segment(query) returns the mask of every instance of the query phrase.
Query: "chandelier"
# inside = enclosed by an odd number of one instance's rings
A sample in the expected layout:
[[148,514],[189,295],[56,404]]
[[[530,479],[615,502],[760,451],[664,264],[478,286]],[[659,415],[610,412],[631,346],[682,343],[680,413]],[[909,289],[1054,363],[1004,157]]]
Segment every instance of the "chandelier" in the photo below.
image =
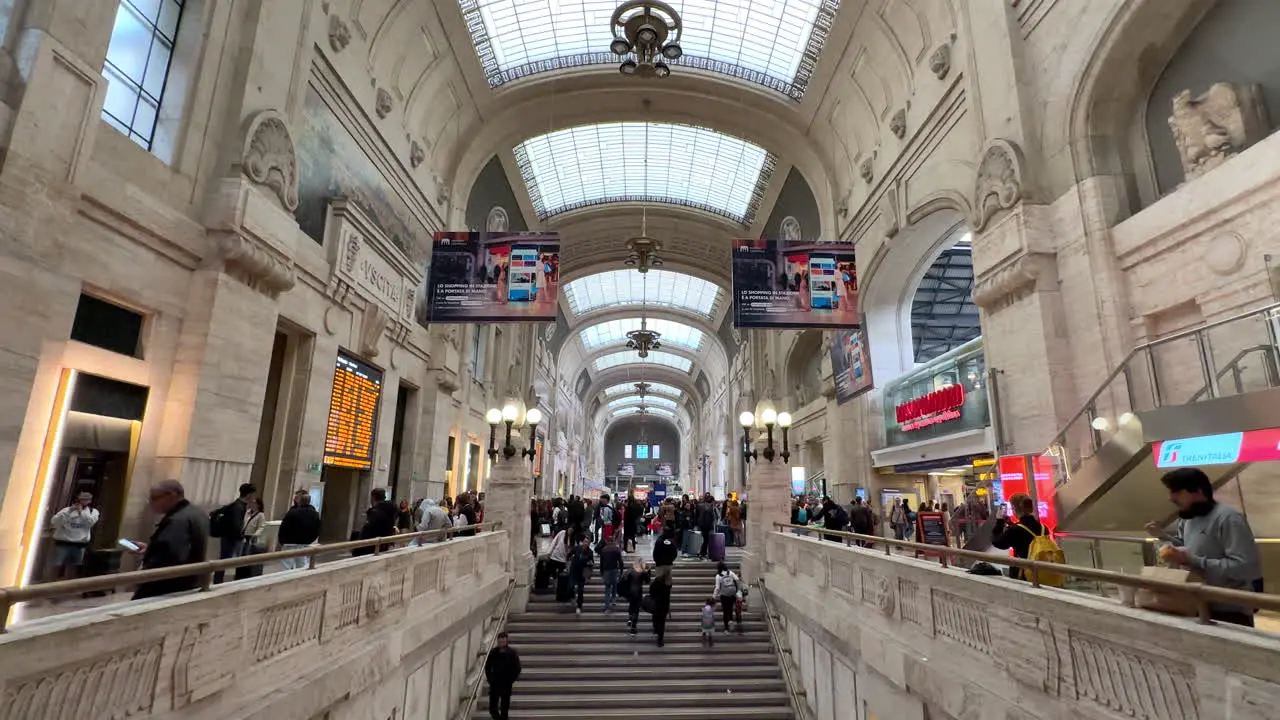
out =
[[643,381],[634,384],[642,403],[651,386],[651,384]]
[[644,226],[642,224],[642,235],[626,240],[625,247],[629,254],[624,263],[629,267],[634,267],[641,273],[647,273],[649,269],[663,266],[663,261],[658,253],[663,249],[660,241],[646,235]]
[[[637,350],[640,358],[646,358],[650,351],[657,350],[662,347],[660,340],[661,334],[655,331],[648,330],[646,319],[641,318],[641,328],[625,333],[628,339],[627,348],[633,350]],[[643,399],[643,390],[640,395]]]
[[672,72],[664,60],[674,61],[682,57],[682,49],[679,43],[683,26],[679,14],[669,5],[658,0],[628,0],[616,9],[611,18],[611,29],[613,37],[610,48],[615,55],[627,58],[618,68],[623,75],[631,76],[665,78]]

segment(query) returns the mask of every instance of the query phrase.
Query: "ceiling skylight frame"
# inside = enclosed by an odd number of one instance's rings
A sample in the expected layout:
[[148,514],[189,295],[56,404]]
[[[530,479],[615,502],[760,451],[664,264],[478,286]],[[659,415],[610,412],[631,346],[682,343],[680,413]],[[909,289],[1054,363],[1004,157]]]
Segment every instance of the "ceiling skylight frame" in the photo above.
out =
[[[652,416],[660,417],[672,420],[677,420],[677,413],[661,408],[649,408],[647,415]],[[609,411],[611,418],[615,418],[639,414],[639,406],[634,407],[629,407],[621,408]]]
[[714,319],[726,295],[724,289],[717,284],[689,274],[668,270],[654,269],[645,276],[632,270],[610,270],[587,275],[564,284],[561,291],[564,295],[570,311],[576,317],[607,308],[646,306],[684,311],[703,318],[709,322]]
[[530,137],[512,150],[537,216],[541,221],[580,209],[615,203],[645,203],[690,208],[717,215],[748,227],[753,223],[778,163],[775,154],[747,140],[697,125],[649,122],[607,122],[570,127]]
[[[589,351],[613,345],[625,344],[628,339],[626,333],[641,328],[641,317],[609,320],[582,328],[579,332],[579,338],[585,349]],[[661,335],[660,340],[664,346],[672,346],[696,353],[703,347],[706,336],[704,332],[690,325],[671,320],[650,317],[645,319],[648,329]]]
[[644,405],[654,407],[665,408],[674,411],[679,408],[679,403],[667,397],[647,395],[642,399],[640,395],[632,395],[630,396],[625,396],[611,400],[606,404],[607,409],[613,410],[625,407]]
[[[647,394],[656,396],[663,395],[678,399],[683,397],[684,393],[677,387],[664,383],[648,382]],[[608,387],[604,392],[606,397],[615,397],[637,392],[635,385],[637,383],[621,383]],[[635,382],[643,382],[639,380]]]
[[640,358],[634,351],[625,350],[597,357],[593,363],[593,367],[597,372],[628,365],[654,365],[672,368],[687,373],[691,370],[693,363],[690,359],[664,351],[653,351],[645,358]]
[[[754,34],[755,28],[738,25],[741,35],[726,43],[715,35],[720,27],[732,26],[737,17],[750,17],[761,14],[752,7],[755,0],[741,0],[737,3],[720,0],[678,0],[672,4],[685,20],[685,35],[680,39],[685,54],[679,59],[666,61],[675,69],[688,68],[727,76],[772,90],[797,103],[803,100],[840,6],[840,0],[788,0],[787,4],[804,4],[806,13],[813,12],[805,41],[794,45],[795,55],[787,54],[786,66],[795,65],[794,73],[782,71],[772,50],[764,68],[734,62],[730,57],[714,57],[716,51],[733,50],[735,40],[739,61],[752,40],[776,49],[778,37],[760,38]],[[459,0],[459,5],[488,84],[492,88],[545,72],[595,66],[616,67],[619,58],[609,51],[609,18],[614,6],[610,5],[599,15],[589,13],[584,0],[580,0],[582,15],[567,34],[583,42],[561,55],[557,41],[555,55],[526,59],[504,67],[501,58],[502,38],[494,38],[485,17],[486,10],[495,6],[494,0]],[[513,46],[529,55],[529,36],[518,30],[510,39]],[[700,21],[710,20],[711,32],[709,38]],[[716,14],[718,8],[727,8],[727,17]],[[531,33],[547,32],[547,28],[533,27]],[[559,0],[561,5],[572,4],[569,0]],[[691,2],[704,7],[689,8]],[[783,22],[775,26],[781,31]]]

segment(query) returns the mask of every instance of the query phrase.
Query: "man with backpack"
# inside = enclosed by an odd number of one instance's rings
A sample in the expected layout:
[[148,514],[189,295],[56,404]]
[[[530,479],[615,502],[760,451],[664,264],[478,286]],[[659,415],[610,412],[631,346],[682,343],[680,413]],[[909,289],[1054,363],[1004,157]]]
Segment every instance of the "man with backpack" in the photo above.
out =
[[[245,483],[240,485],[238,498],[209,514],[209,535],[220,540],[219,559],[225,559],[237,557],[243,545],[243,532],[248,503],[257,497],[257,489],[253,484]],[[218,585],[225,580],[225,571],[219,570],[214,573],[213,582]]]
[[[1016,557],[1041,562],[1065,564],[1065,555],[1038,519],[1035,502],[1025,492],[1012,495],[1009,502],[1017,518],[1011,524],[1005,516],[998,519],[994,531],[992,546],[1001,549],[1012,549]],[[1062,574],[1041,572],[1038,580],[1041,585],[1060,587],[1065,583]],[[1010,578],[1030,580],[1029,574],[1014,566],[1009,572]]]
[[[823,502],[824,529],[836,531],[847,531],[850,520],[848,512],[843,507],[836,503],[828,496]],[[834,542],[842,542],[841,536],[832,534],[826,534],[823,539]]]

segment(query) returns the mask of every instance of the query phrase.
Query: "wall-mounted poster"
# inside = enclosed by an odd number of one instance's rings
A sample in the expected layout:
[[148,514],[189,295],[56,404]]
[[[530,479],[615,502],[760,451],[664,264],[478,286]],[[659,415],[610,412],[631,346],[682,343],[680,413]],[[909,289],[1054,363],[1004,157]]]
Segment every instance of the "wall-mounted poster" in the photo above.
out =
[[671,463],[660,463],[656,465],[655,474],[660,477],[671,477],[673,473]]
[[435,234],[432,259],[425,280],[425,306],[419,314],[419,323],[547,322],[556,320],[561,240],[557,233],[512,233],[447,232]]
[[635,465],[630,463],[619,464],[617,471],[617,475],[620,476],[630,477],[635,475]]
[[740,328],[855,328],[861,323],[854,246],[848,243],[822,243],[765,239],[735,239],[733,256],[734,326]]
[[831,341],[830,352],[837,404],[843,404],[873,387],[873,381],[870,360],[864,332],[860,329],[851,329],[835,332]]

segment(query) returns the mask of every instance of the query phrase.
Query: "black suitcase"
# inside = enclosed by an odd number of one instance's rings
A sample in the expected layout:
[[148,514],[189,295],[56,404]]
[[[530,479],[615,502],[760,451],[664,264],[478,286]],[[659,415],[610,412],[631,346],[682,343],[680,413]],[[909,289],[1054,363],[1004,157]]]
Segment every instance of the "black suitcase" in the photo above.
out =
[[570,601],[574,597],[568,573],[564,573],[559,575],[556,580],[556,602],[565,602]]
[[539,594],[543,594],[551,591],[553,582],[552,569],[548,559],[544,557],[538,559],[535,568],[534,591]]

